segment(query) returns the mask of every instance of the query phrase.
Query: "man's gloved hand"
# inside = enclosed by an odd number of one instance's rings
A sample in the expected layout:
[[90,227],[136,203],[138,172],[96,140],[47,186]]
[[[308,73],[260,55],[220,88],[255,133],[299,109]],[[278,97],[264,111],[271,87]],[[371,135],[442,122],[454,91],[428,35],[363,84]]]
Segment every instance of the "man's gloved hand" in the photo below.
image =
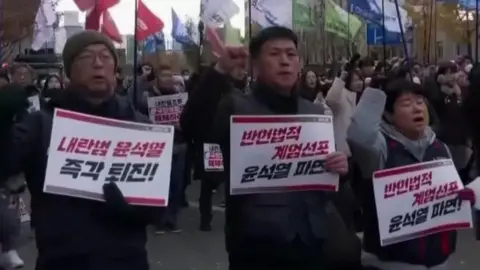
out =
[[106,205],[108,210],[118,214],[127,213],[133,211],[133,208],[128,203],[125,199],[121,191],[118,187],[115,182],[110,182],[103,185],[103,192],[105,201],[105,205]]
[[461,190],[457,191],[458,197],[461,201],[468,201],[472,204],[470,205],[475,205],[476,201],[475,193],[472,189],[468,188],[465,188]]

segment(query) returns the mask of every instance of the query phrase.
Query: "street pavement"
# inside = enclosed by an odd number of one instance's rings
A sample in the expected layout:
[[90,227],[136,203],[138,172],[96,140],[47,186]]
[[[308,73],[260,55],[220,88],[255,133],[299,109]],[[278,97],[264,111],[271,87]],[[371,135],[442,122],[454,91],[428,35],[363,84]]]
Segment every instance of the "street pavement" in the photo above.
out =
[[[190,207],[183,210],[180,222],[180,226],[184,231],[179,234],[154,235],[153,228],[149,235],[148,249],[149,253],[151,269],[155,270],[228,270],[228,265],[224,245],[223,229],[224,219],[223,209],[219,207],[215,207],[215,215],[212,225],[214,230],[210,232],[202,232],[198,230],[199,220],[199,215],[197,206],[197,202],[199,191],[199,183],[195,182],[189,187],[188,194],[188,198],[192,202]],[[456,270],[476,270],[480,269],[480,242],[475,242],[473,230],[467,230],[459,233],[456,253],[453,257],[449,265],[449,269]],[[18,250],[26,263],[25,270],[33,270],[36,256],[36,249],[34,244],[31,240],[30,243],[23,246]],[[218,205],[221,200],[221,191],[214,198],[214,203]]]

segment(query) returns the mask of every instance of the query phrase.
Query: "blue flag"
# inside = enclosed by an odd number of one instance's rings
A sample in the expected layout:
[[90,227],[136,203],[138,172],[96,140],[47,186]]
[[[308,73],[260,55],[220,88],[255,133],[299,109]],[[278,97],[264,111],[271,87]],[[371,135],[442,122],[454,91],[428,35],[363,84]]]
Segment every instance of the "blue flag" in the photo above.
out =
[[189,34],[186,26],[184,22],[181,21],[176,13],[173,8],[171,9],[172,13],[172,30],[171,34],[174,40],[179,43],[183,45],[193,44],[194,43],[191,36]]
[[145,53],[155,53],[158,51],[164,51],[165,49],[165,38],[163,32],[159,32],[146,38],[144,42],[144,46],[143,49]]

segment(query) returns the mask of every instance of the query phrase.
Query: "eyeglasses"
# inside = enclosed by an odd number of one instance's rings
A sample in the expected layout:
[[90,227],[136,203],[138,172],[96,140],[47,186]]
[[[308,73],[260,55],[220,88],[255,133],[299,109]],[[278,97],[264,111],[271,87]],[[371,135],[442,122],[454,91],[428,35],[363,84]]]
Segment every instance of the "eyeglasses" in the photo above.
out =
[[106,52],[96,54],[94,53],[83,53],[78,56],[76,60],[84,64],[94,65],[97,61],[98,58],[102,64],[107,64],[114,63],[114,58],[111,54]]

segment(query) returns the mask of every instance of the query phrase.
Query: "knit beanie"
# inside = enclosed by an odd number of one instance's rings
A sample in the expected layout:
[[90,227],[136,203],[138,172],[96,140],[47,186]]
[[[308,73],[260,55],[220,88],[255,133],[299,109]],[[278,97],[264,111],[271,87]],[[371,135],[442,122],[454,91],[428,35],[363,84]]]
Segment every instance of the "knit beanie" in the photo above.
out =
[[103,34],[97,31],[90,30],[86,30],[69,37],[64,47],[62,55],[65,71],[66,77],[70,78],[71,67],[75,58],[87,47],[91,45],[97,44],[101,44],[105,45],[112,54],[115,59],[115,69],[118,63],[118,58],[115,47],[111,40]]

